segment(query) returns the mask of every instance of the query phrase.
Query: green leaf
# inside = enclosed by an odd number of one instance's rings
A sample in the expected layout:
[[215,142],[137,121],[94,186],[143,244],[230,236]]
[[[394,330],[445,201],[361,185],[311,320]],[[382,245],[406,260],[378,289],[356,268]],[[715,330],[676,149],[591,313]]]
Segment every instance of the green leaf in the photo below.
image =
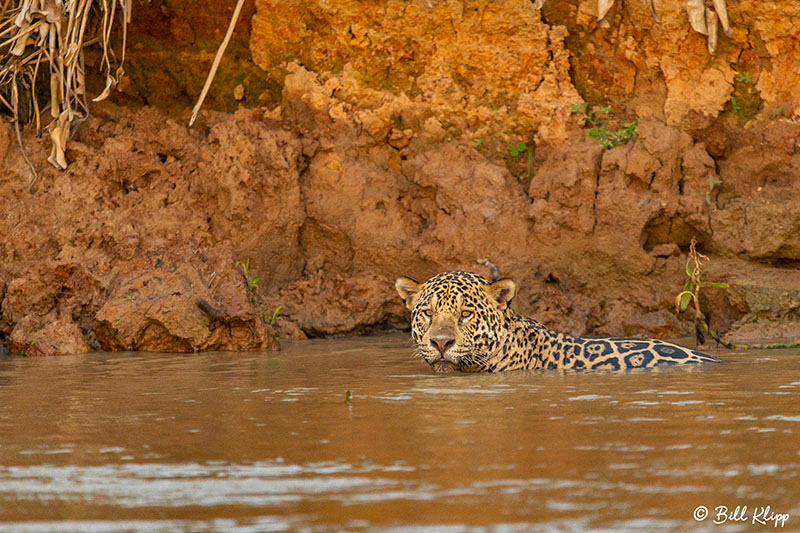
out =
[[474,148],[478,148],[482,143],[483,141],[482,139],[478,139],[473,145]]
[[682,311],[686,310],[692,298],[692,293],[690,292],[685,292],[680,295],[680,310]]
[[519,142],[516,146],[514,145],[509,145],[509,149],[512,156],[517,156],[523,152],[527,150],[527,145],[523,142]]
[[345,402],[350,402],[352,399],[352,394],[350,390],[347,390],[345,396]]
[[721,288],[725,289],[730,287],[730,283],[720,282],[708,282],[704,284],[709,287],[720,288]]
[[571,112],[582,112],[587,108],[588,104],[587,102],[582,102],[584,103],[571,103],[570,108]]
[[277,315],[280,311],[283,305],[279,305],[273,312],[269,323],[271,326],[275,324],[276,320],[281,320],[283,319]]

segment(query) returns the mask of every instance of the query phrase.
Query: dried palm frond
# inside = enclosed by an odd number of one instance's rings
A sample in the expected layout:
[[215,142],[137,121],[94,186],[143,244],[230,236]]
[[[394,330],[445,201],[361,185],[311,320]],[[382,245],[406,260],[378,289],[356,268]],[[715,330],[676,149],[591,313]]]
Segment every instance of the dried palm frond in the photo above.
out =
[[[67,165],[65,154],[66,144],[77,125],[87,117],[89,111],[86,99],[84,48],[98,42],[103,51],[101,65],[106,77],[106,89],[92,101],[99,101],[106,98],[122,77],[126,42],[126,31],[131,15],[131,0],[0,0],[0,105],[6,107],[13,117],[18,136],[20,123],[34,123],[38,133],[42,130],[42,113],[49,111],[50,118],[46,126],[52,142],[52,149],[48,162],[63,170]],[[121,57],[118,64],[110,43],[112,27],[118,11],[122,22],[122,34]],[[48,68],[39,69],[43,62]],[[43,95],[49,96],[46,102]]]
[[[713,5],[713,9],[706,6],[706,0],[686,0],[685,7],[689,23],[693,29],[707,37],[707,46],[709,53],[713,55],[716,50],[718,32],[717,31],[717,23],[721,25],[725,34],[730,37],[733,33],[728,17],[726,0],[709,0]],[[597,21],[603,27],[609,27],[606,16],[614,4],[615,0],[597,0]],[[647,5],[654,20],[660,24],[661,22],[654,5],[653,0],[644,0]],[[542,9],[545,0],[532,0],[535,9]]]
[[693,29],[707,37],[707,47],[710,54],[714,55],[716,50],[718,35],[718,22],[721,26],[726,36],[731,36],[733,31],[730,25],[727,10],[726,0],[713,0],[713,9],[705,6],[705,0],[687,0],[686,5],[686,11]]

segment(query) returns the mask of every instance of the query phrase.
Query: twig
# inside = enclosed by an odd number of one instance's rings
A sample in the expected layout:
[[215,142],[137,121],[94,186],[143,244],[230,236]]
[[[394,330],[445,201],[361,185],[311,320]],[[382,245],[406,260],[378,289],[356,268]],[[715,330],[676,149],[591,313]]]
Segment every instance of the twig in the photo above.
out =
[[194,108],[189,123],[190,128],[196,119],[202,105],[215,75],[222,57],[227,47],[240,13],[244,0],[238,0],[237,4],[232,17],[225,37],[218,50],[202,91],[200,96]]

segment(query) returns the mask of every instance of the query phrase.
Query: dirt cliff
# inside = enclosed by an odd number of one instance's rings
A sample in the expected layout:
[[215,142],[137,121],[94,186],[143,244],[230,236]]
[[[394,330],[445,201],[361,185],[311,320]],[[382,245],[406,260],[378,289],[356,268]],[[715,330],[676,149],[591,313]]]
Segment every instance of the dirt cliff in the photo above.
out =
[[[211,349],[263,349],[278,337],[354,333],[408,324],[392,283],[399,274],[424,279],[444,269],[463,268],[489,275],[475,260],[486,257],[521,286],[515,307],[569,333],[674,336],[692,331],[691,317],[674,315],[674,298],[683,286],[687,247],[694,236],[710,259],[708,277],[731,282],[731,289],[706,292],[712,324],[738,338],[800,336],[800,94],[792,62],[798,59],[797,9],[791,2],[745,1],[729,6],[733,33],[721,36],[712,56],[704,36],[692,31],[678,1],[658,4],[660,24],[652,18],[644,2],[618,2],[600,26],[585,2],[546,2],[541,12],[526,2],[416,1],[257,1],[234,39],[234,62],[225,64],[215,108],[235,112],[205,111],[193,129],[186,127],[187,94],[196,94],[210,54],[197,52],[226,23],[225,14],[194,21],[190,2],[155,2],[139,11],[140,25],[132,25],[131,75],[112,103],[97,105],[68,146],[66,172],[47,166],[48,142],[24,130],[23,145],[39,174],[35,180],[8,124],[0,124],[0,236],[0,339],[13,352],[32,354],[73,353],[92,349],[189,351]],[[598,141],[636,120],[622,143],[606,148]],[[166,42],[178,35],[181,51],[165,62]],[[247,85],[244,99],[231,97],[233,83]],[[580,120],[599,106],[593,122]]]

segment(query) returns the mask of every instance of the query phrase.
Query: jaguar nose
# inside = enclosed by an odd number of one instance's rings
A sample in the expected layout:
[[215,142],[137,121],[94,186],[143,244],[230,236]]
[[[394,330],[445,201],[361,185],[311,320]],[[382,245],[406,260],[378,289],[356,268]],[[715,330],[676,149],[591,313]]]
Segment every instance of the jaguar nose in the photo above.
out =
[[448,336],[435,336],[430,339],[432,345],[443,355],[448,348],[455,344],[455,338]]

